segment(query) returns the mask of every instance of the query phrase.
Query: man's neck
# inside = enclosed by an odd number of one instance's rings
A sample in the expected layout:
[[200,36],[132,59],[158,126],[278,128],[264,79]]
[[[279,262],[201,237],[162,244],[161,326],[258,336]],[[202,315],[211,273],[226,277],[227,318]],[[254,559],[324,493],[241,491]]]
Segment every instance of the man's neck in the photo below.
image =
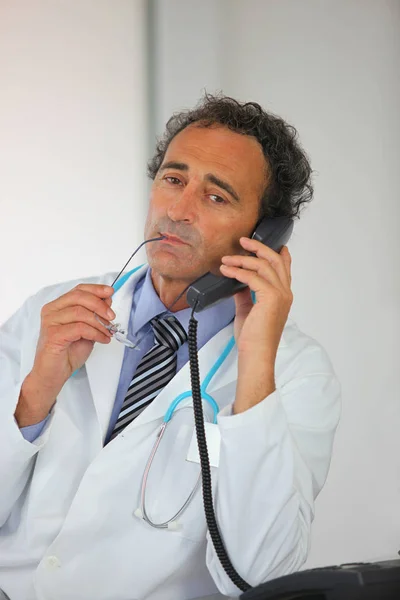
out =
[[171,308],[171,312],[177,312],[189,307],[189,305],[186,300],[186,293],[184,293],[180,299],[175,303],[174,302],[179,295],[189,286],[190,282],[179,280],[174,280],[165,278],[151,270],[150,274],[154,289],[162,302],[167,308],[174,303],[173,307]]

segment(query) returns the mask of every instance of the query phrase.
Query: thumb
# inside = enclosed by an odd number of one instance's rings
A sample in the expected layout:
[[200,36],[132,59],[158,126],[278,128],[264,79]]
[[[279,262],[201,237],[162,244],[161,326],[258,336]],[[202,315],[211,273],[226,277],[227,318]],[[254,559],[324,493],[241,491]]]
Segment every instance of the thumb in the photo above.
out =
[[238,292],[234,295],[236,313],[236,317],[243,318],[247,317],[253,306],[253,302],[250,289],[251,288],[247,287],[242,290]]

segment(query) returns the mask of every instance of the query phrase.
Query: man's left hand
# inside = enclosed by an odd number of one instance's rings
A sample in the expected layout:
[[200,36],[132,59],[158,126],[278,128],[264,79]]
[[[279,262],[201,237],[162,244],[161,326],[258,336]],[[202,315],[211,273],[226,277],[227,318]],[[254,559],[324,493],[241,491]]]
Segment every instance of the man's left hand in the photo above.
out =
[[[235,255],[222,257],[221,273],[225,276],[233,278],[249,286],[234,296],[236,308],[235,326],[235,337],[238,350],[238,391],[247,389],[247,397],[246,404],[252,405],[270,393],[273,382],[275,360],[280,340],[293,300],[291,288],[291,256],[286,245],[279,254],[257,240],[243,237],[240,242],[244,250],[255,254],[256,256]],[[253,305],[251,291],[256,293],[256,301]],[[259,384],[254,387],[254,380]]]

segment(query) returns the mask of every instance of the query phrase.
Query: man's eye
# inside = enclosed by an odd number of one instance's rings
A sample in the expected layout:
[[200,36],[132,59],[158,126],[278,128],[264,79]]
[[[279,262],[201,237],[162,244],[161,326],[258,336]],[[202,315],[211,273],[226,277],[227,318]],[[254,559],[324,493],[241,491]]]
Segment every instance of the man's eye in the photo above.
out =
[[179,179],[175,177],[171,176],[166,176],[165,179],[174,185],[181,183]]
[[214,203],[218,204],[222,204],[226,203],[226,200],[223,198],[217,195],[213,194],[211,194],[210,197],[213,201]]

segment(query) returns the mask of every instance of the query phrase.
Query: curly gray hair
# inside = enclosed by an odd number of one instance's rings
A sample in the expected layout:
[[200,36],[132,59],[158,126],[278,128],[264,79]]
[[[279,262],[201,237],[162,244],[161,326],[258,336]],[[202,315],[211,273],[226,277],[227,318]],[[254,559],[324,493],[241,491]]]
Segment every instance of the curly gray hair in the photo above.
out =
[[259,218],[285,216],[294,218],[299,216],[302,205],[313,200],[313,187],[311,179],[312,171],[308,157],[298,141],[298,134],[296,129],[281,118],[263,110],[261,106],[254,102],[241,103],[233,98],[221,94],[215,95],[206,93],[195,108],[174,114],[167,123],[165,133],[158,141],[154,155],[148,162],[148,176],[154,180],[170,143],[177,134],[188,126],[195,123],[202,127],[209,127],[217,125],[225,126],[235,132],[256,138],[262,148],[270,176],[261,198]]

